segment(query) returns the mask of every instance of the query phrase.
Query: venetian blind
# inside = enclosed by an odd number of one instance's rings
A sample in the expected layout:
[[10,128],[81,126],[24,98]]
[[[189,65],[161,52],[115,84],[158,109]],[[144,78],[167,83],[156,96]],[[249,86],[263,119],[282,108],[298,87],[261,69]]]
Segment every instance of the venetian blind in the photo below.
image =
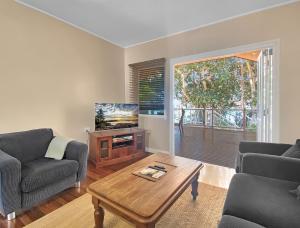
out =
[[161,58],[144,62],[132,64],[129,65],[130,70],[129,81],[129,96],[130,102],[137,103],[139,104],[140,114],[153,115],[164,115],[165,88],[165,59]]

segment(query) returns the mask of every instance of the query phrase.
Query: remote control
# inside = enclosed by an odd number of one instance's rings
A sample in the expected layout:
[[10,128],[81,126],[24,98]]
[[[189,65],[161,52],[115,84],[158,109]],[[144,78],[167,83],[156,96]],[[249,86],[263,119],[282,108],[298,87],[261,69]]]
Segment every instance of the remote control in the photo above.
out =
[[155,166],[148,166],[148,168],[151,168],[159,171],[166,172],[167,172],[165,169],[159,168]]

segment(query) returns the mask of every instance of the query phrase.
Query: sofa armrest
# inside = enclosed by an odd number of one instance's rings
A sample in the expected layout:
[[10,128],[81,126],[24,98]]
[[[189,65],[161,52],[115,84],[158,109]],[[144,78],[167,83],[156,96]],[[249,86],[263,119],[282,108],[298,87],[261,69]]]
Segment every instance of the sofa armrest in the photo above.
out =
[[272,178],[286,180],[296,182],[300,182],[300,175],[299,177],[300,169],[300,159],[285,157],[280,156],[268,155],[256,154],[248,153],[243,156],[242,164],[241,168],[241,172],[244,173]]
[[65,154],[65,158],[69,160],[74,160],[78,162],[79,164],[79,168],[77,177],[77,181],[79,181],[85,178],[87,170],[87,164],[88,152],[88,148],[86,144],[75,141],[71,141],[67,146]]
[[293,145],[289,144],[273,143],[260,142],[242,141],[239,145],[239,149],[240,153],[244,154],[245,153],[253,153],[264,154],[275,155],[280,156],[281,155],[288,149]]
[[2,214],[6,216],[6,215],[15,211],[21,208],[21,192],[20,188],[21,176],[21,162],[17,159],[0,150],[0,210]]

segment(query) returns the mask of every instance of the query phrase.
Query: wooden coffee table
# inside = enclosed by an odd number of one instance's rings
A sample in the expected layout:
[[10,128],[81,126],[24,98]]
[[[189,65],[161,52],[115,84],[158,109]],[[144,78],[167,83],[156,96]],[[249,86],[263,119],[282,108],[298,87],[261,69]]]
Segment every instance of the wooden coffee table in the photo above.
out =
[[[155,224],[162,216],[181,195],[191,184],[192,188],[192,196],[195,201],[198,194],[198,179],[200,171],[203,166],[201,162],[181,157],[159,153],[152,155],[137,162],[123,169],[95,182],[86,189],[92,196],[92,200],[95,210],[94,214],[95,220],[95,228],[103,228],[104,212],[103,208],[117,215],[122,217],[140,228],[154,228]],[[155,163],[163,164],[168,170],[167,174],[156,181],[151,181],[135,175],[133,173]]]

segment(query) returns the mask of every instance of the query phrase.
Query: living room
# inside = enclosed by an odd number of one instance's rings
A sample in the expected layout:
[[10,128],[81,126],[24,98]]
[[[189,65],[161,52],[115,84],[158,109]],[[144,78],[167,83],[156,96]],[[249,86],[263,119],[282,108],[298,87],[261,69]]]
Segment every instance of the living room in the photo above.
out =
[[[0,4],[1,41],[0,46],[0,99],[1,103],[0,122],[0,213],[0,227],[104,227],[123,227],[300,227],[299,211],[300,184],[299,140],[299,106],[292,103],[297,101],[299,80],[300,38],[300,1],[280,0],[248,1],[163,1],[159,3],[151,1],[98,1],[2,0]],[[174,66],[179,63],[188,63],[201,59],[255,50],[273,48],[272,69],[267,73],[272,76],[272,86],[261,90],[268,94],[264,116],[270,117],[268,124],[260,125],[261,132],[268,132],[264,138],[259,132],[256,142],[241,142],[236,152],[236,169],[207,163],[200,160],[175,156],[173,111],[174,83]],[[97,110],[106,111],[110,107],[122,114],[134,109],[133,119],[138,127],[115,129],[107,121],[97,129]],[[155,68],[159,79],[159,86],[154,89],[159,92],[156,110],[142,103],[141,85],[148,86],[153,84],[149,68]],[[161,174],[157,179],[144,175],[147,166]],[[55,158],[57,147],[65,149],[60,158]],[[150,77],[146,84],[138,84],[141,77]],[[43,158],[53,152],[54,157]]]

